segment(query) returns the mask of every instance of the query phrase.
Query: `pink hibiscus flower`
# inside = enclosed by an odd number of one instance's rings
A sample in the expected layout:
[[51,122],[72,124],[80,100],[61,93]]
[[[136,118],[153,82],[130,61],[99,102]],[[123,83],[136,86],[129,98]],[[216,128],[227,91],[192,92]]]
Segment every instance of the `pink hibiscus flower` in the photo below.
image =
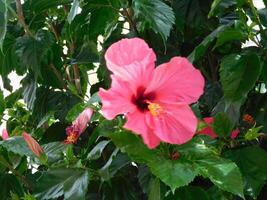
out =
[[[219,137],[218,136],[214,131],[212,127],[213,121],[214,123],[214,118],[212,117],[205,117],[207,118],[203,118],[203,120],[207,125],[208,126],[204,128],[197,133],[200,134],[207,135],[209,136],[215,139],[215,138]],[[238,135],[240,132],[240,130],[238,129],[234,129],[236,130],[232,131],[231,135],[231,139],[235,139]]]
[[90,120],[93,113],[93,110],[90,108],[86,108],[76,119],[72,124],[72,125],[66,128],[67,137],[65,141],[64,142],[65,144],[69,144],[76,143],[80,135],[84,132],[86,128],[88,123]]
[[191,63],[186,58],[180,57],[173,57],[170,61],[155,68],[155,64],[156,56],[152,49],[141,39],[137,38],[132,39],[123,39],[109,47],[105,55],[106,62],[108,69],[114,74],[111,75],[112,81],[111,88],[108,90],[100,89],[99,94],[103,104],[102,111],[103,116],[109,120],[113,119],[116,115],[122,114],[126,116],[127,121],[123,128],[128,129],[139,135],[141,135],[145,143],[149,148],[153,148],[159,145],[160,141],[162,141],[173,144],[181,144],[190,140],[195,133],[197,125],[197,119],[188,104],[195,103],[203,92],[204,84],[204,79],[199,70],[195,69]]
[[1,136],[3,140],[7,140],[9,137],[9,135],[6,129],[3,129],[2,131],[2,135]]

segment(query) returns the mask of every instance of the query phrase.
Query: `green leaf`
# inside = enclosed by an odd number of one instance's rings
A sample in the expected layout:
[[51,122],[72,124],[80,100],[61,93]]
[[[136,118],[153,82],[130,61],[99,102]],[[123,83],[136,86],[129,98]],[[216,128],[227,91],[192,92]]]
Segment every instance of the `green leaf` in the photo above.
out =
[[14,153],[17,154],[24,156],[24,155],[32,157],[36,157],[35,156],[30,149],[22,136],[15,136],[17,137],[12,137],[7,140],[1,141],[0,142],[0,146],[4,147],[6,150]]
[[108,145],[110,141],[106,140],[99,142],[89,153],[87,157],[87,159],[95,160],[101,157],[101,155],[106,146]]
[[210,200],[209,196],[208,196],[207,192],[200,187],[192,186],[187,186],[177,189],[173,195],[169,195],[166,200],[173,200],[171,199],[180,200],[194,200],[198,199],[205,200]]
[[77,169],[57,168],[55,169],[51,169],[43,173],[41,177],[38,179],[38,183],[35,187],[35,196],[39,199],[54,199],[63,195],[64,195],[64,199],[68,200],[85,199],[86,191],[87,193],[88,179],[88,174],[87,170]]
[[1,119],[6,107],[6,103],[4,97],[3,92],[4,91],[0,90],[0,119]]
[[36,97],[37,83],[34,79],[28,76],[29,77],[25,77],[22,82],[23,86],[23,98],[26,104],[28,109],[32,110],[34,106],[34,104]]
[[226,9],[234,5],[238,5],[239,7],[243,5],[245,2],[246,4],[246,0],[214,0],[211,6],[211,9],[208,15],[210,17],[216,15]]
[[257,55],[253,53],[247,53],[243,54],[232,54],[224,57],[220,65],[220,78],[223,88],[224,93],[224,97],[226,101],[233,101],[231,102],[239,101],[245,98],[250,90],[253,88],[261,72],[261,65],[259,59]]
[[259,131],[261,130],[263,126],[258,126],[260,127],[253,127],[248,130],[245,134],[244,138],[249,141],[257,139],[262,133]]
[[13,192],[18,195],[21,196],[23,195],[23,188],[20,182],[15,175],[11,174],[1,174],[0,177],[0,181],[1,187],[0,194],[2,199],[9,199],[10,193]]
[[219,158],[213,157],[215,158],[209,158],[198,161],[198,167],[201,175],[205,177],[207,177],[217,186],[223,190],[230,192],[241,197],[242,198],[244,198],[243,189],[243,182],[241,174],[236,164],[230,160]]
[[247,147],[239,149],[226,152],[225,155],[228,158],[234,161],[239,167],[244,179],[244,188],[245,194],[249,195],[256,199],[265,183],[267,179],[267,153],[262,149],[256,146],[250,146],[252,147]]
[[2,75],[3,81],[5,81],[6,86],[8,86],[8,79],[7,75],[13,70],[16,70],[17,74],[20,74],[21,76],[21,73],[25,72],[23,68],[18,65],[18,57],[15,52],[15,48],[16,38],[12,35],[7,33],[3,42],[3,51],[4,52],[0,51],[0,74]]
[[217,38],[217,39],[216,43],[214,47],[215,48],[219,47],[226,43],[230,41],[239,41],[247,39],[247,35],[243,30],[232,28],[228,28],[230,29],[225,30],[218,35]]
[[45,153],[48,158],[48,161],[51,163],[53,163],[59,160],[63,157],[63,153],[66,151],[66,147],[63,142],[53,142],[46,144],[42,145],[43,148]]
[[196,47],[195,48],[188,57],[189,60],[193,63],[202,57],[206,52],[211,43],[215,40],[218,35],[223,32],[233,24],[231,21],[230,23],[226,25],[222,25],[220,26],[211,33]]
[[90,63],[99,62],[99,54],[97,50],[97,46],[94,42],[90,41],[87,41],[89,42],[85,42],[82,46],[81,49],[78,54],[72,62],[72,64],[86,64]]
[[79,0],[74,0],[73,2],[69,13],[67,19],[70,25],[71,23],[75,17],[78,13],[79,7],[80,9],[79,4]]
[[53,36],[47,31],[41,30],[36,33],[36,34],[34,38],[26,35],[21,37],[17,38],[16,47],[16,53],[20,59],[23,65],[27,67],[33,71],[36,78],[38,76],[42,77],[41,74],[41,64],[43,59],[47,59],[46,56],[48,51],[51,47],[51,46],[54,41]]
[[267,25],[267,8],[262,8],[264,9],[260,9],[257,11],[260,18],[260,23],[261,21],[262,25],[266,27]]
[[214,132],[219,136],[222,137],[226,137],[230,136],[233,129],[234,124],[233,124],[225,113],[217,113],[214,119],[213,128]]
[[167,159],[160,159],[152,161],[148,164],[150,167],[151,171],[153,174],[161,179],[161,181],[171,187],[172,191],[173,191],[177,188],[187,185],[194,180],[194,179],[197,174],[197,173],[189,163],[177,162]]
[[133,9],[136,17],[140,23],[140,26],[145,27],[147,24],[151,29],[152,27],[153,31],[160,34],[164,42],[166,42],[171,30],[173,25],[175,22],[175,17],[172,8],[163,2],[159,0],[152,0],[154,1],[146,0],[134,0],[133,3]]
[[6,33],[7,29],[7,20],[8,22],[7,15],[8,10],[7,1],[5,0],[0,0],[0,49],[2,52],[3,42],[3,41],[5,38]]
[[148,200],[161,200],[161,195],[160,184],[160,180],[157,178],[153,178],[155,179],[151,179],[150,183],[149,188]]
[[111,180],[118,171],[125,166],[129,164],[129,159],[126,155],[119,152],[119,149],[116,148],[112,153],[109,158],[105,165],[100,169],[98,171],[99,175],[100,175],[102,180],[104,181],[108,181]]

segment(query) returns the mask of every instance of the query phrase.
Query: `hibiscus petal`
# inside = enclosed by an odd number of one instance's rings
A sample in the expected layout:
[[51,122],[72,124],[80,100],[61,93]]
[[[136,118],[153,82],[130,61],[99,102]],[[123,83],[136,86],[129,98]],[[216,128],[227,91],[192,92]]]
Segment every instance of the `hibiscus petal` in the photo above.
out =
[[231,139],[234,139],[239,135],[240,131],[239,129],[234,129],[236,130],[232,131],[231,135]]
[[189,104],[197,101],[199,97],[203,94],[204,86],[204,79],[199,70],[193,67],[193,66],[186,58],[180,57],[174,57],[167,63],[161,65],[154,70],[153,78],[148,87],[147,92],[156,92],[157,100],[162,101],[176,101],[183,102]]
[[144,40],[137,38],[133,38],[131,39],[123,39],[111,45],[106,52],[105,56],[106,62],[108,69],[114,73],[117,77],[123,78],[125,77],[125,73],[127,73],[127,67],[135,62],[136,62],[140,63],[140,67],[144,67],[148,71],[150,71],[154,69],[154,63],[156,59],[155,53],[153,51],[146,43]]
[[127,121],[124,126],[124,128],[128,129],[139,135],[141,135],[143,139],[145,144],[150,148],[154,148],[160,144],[160,141],[158,137],[154,134],[152,129],[149,128],[149,126],[147,126],[145,118],[145,114],[137,110],[136,112],[132,113],[130,113],[126,115]]
[[146,115],[146,120],[152,129],[153,128],[154,132],[158,137],[162,141],[173,144],[181,144],[185,143],[190,140],[191,140],[194,135],[197,128],[197,119],[189,106],[185,104],[179,103],[162,103],[158,104],[163,108],[163,113],[157,116],[150,115],[150,113]]
[[1,135],[3,140],[7,140],[9,137],[9,135],[6,129],[3,129],[2,131],[2,135]]
[[77,128],[78,129],[78,133],[81,134],[86,129],[87,125],[90,120],[93,113],[93,110],[90,108],[86,108],[77,118],[73,123],[73,126]]
[[98,93],[101,99],[102,103],[102,107],[101,111],[104,117],[110,120],[114,118],[116,115],[123,114],[134,111],[137,107],[132,103],[133,93],[131,89],[130,90],[128,83],[116,78],[117,77],[112,76],[112,84],[111,89],[107,90],[100,88],[99,93]]

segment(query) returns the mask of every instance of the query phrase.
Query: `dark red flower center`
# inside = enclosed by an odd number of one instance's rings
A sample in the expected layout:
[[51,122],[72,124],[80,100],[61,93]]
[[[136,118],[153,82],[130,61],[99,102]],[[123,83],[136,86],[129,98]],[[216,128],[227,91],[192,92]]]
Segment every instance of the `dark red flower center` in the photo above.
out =
[[141,112],[143,112],[147,110],[148,110],[149,103],[147,102],[150,102],[154,100],[156,96],[154,92],[149,93],[145,94],[145,90],[146,88],[142,86],[138,87],[137,90],[136,95],[134,95],[133,94],[132,101],[137,107]]

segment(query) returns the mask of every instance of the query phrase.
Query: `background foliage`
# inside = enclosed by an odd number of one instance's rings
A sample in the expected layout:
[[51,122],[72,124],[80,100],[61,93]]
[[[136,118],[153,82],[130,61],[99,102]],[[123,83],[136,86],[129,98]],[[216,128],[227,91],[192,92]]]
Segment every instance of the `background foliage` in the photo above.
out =
[[[259,199],[266,199],[267,160],[266,145],[267,117],[266,113],[267,55],[267,9],[256,10],[251,0],[113,0],[27,0],[23,3],[19,0],[0,0],[0,72],[5,90],[12,92],[6,98],[0,90],[0,115],[2,122],[6,121],[7,130],[13,138],[0,142],[0,195],[2,199],[23,200],[44,199],[147,199],[151,200],[166,199]],[[213,127],[219,137],[215,139],[198,135],[191,141],[181,146],[163,144],[157,149],[149,150],[137,136],[121,128],[125,121],[120,117],[112,121],[105,120],[97,111],[102,105],[96,93],[100,87],[108,88],[110,84],[109,72],[106,67],[103,56],[107,48],[113,43],[124,37],[141,37],[153,48],[157,55],[157,64],[165,62],[175,55],[187,56],[195,66],[200,69],[206,80],[205,93],[192,107],[199,118],[214,116],[215,120]],[[76,145],[63,145],[66,136],[65,129],[83,109],[89,106],[96,110],[89,126]],[[46,155],[46,159],[35,157],[20,135],[26,130],[43,146]],[[13,71],[24,77],[18,90],[13,91],[7,75]],[[230,139],[230,134],[235,128],[239,128],[241,134],[234,140]],[[250,122],[242,117],[247,113],[254,118]],[[91,86],[90,77],[97,76],[98,81]],[[248,41],[252,42],[253,46],[243,46]],[[3,113],[8,113],[8,120]]]

